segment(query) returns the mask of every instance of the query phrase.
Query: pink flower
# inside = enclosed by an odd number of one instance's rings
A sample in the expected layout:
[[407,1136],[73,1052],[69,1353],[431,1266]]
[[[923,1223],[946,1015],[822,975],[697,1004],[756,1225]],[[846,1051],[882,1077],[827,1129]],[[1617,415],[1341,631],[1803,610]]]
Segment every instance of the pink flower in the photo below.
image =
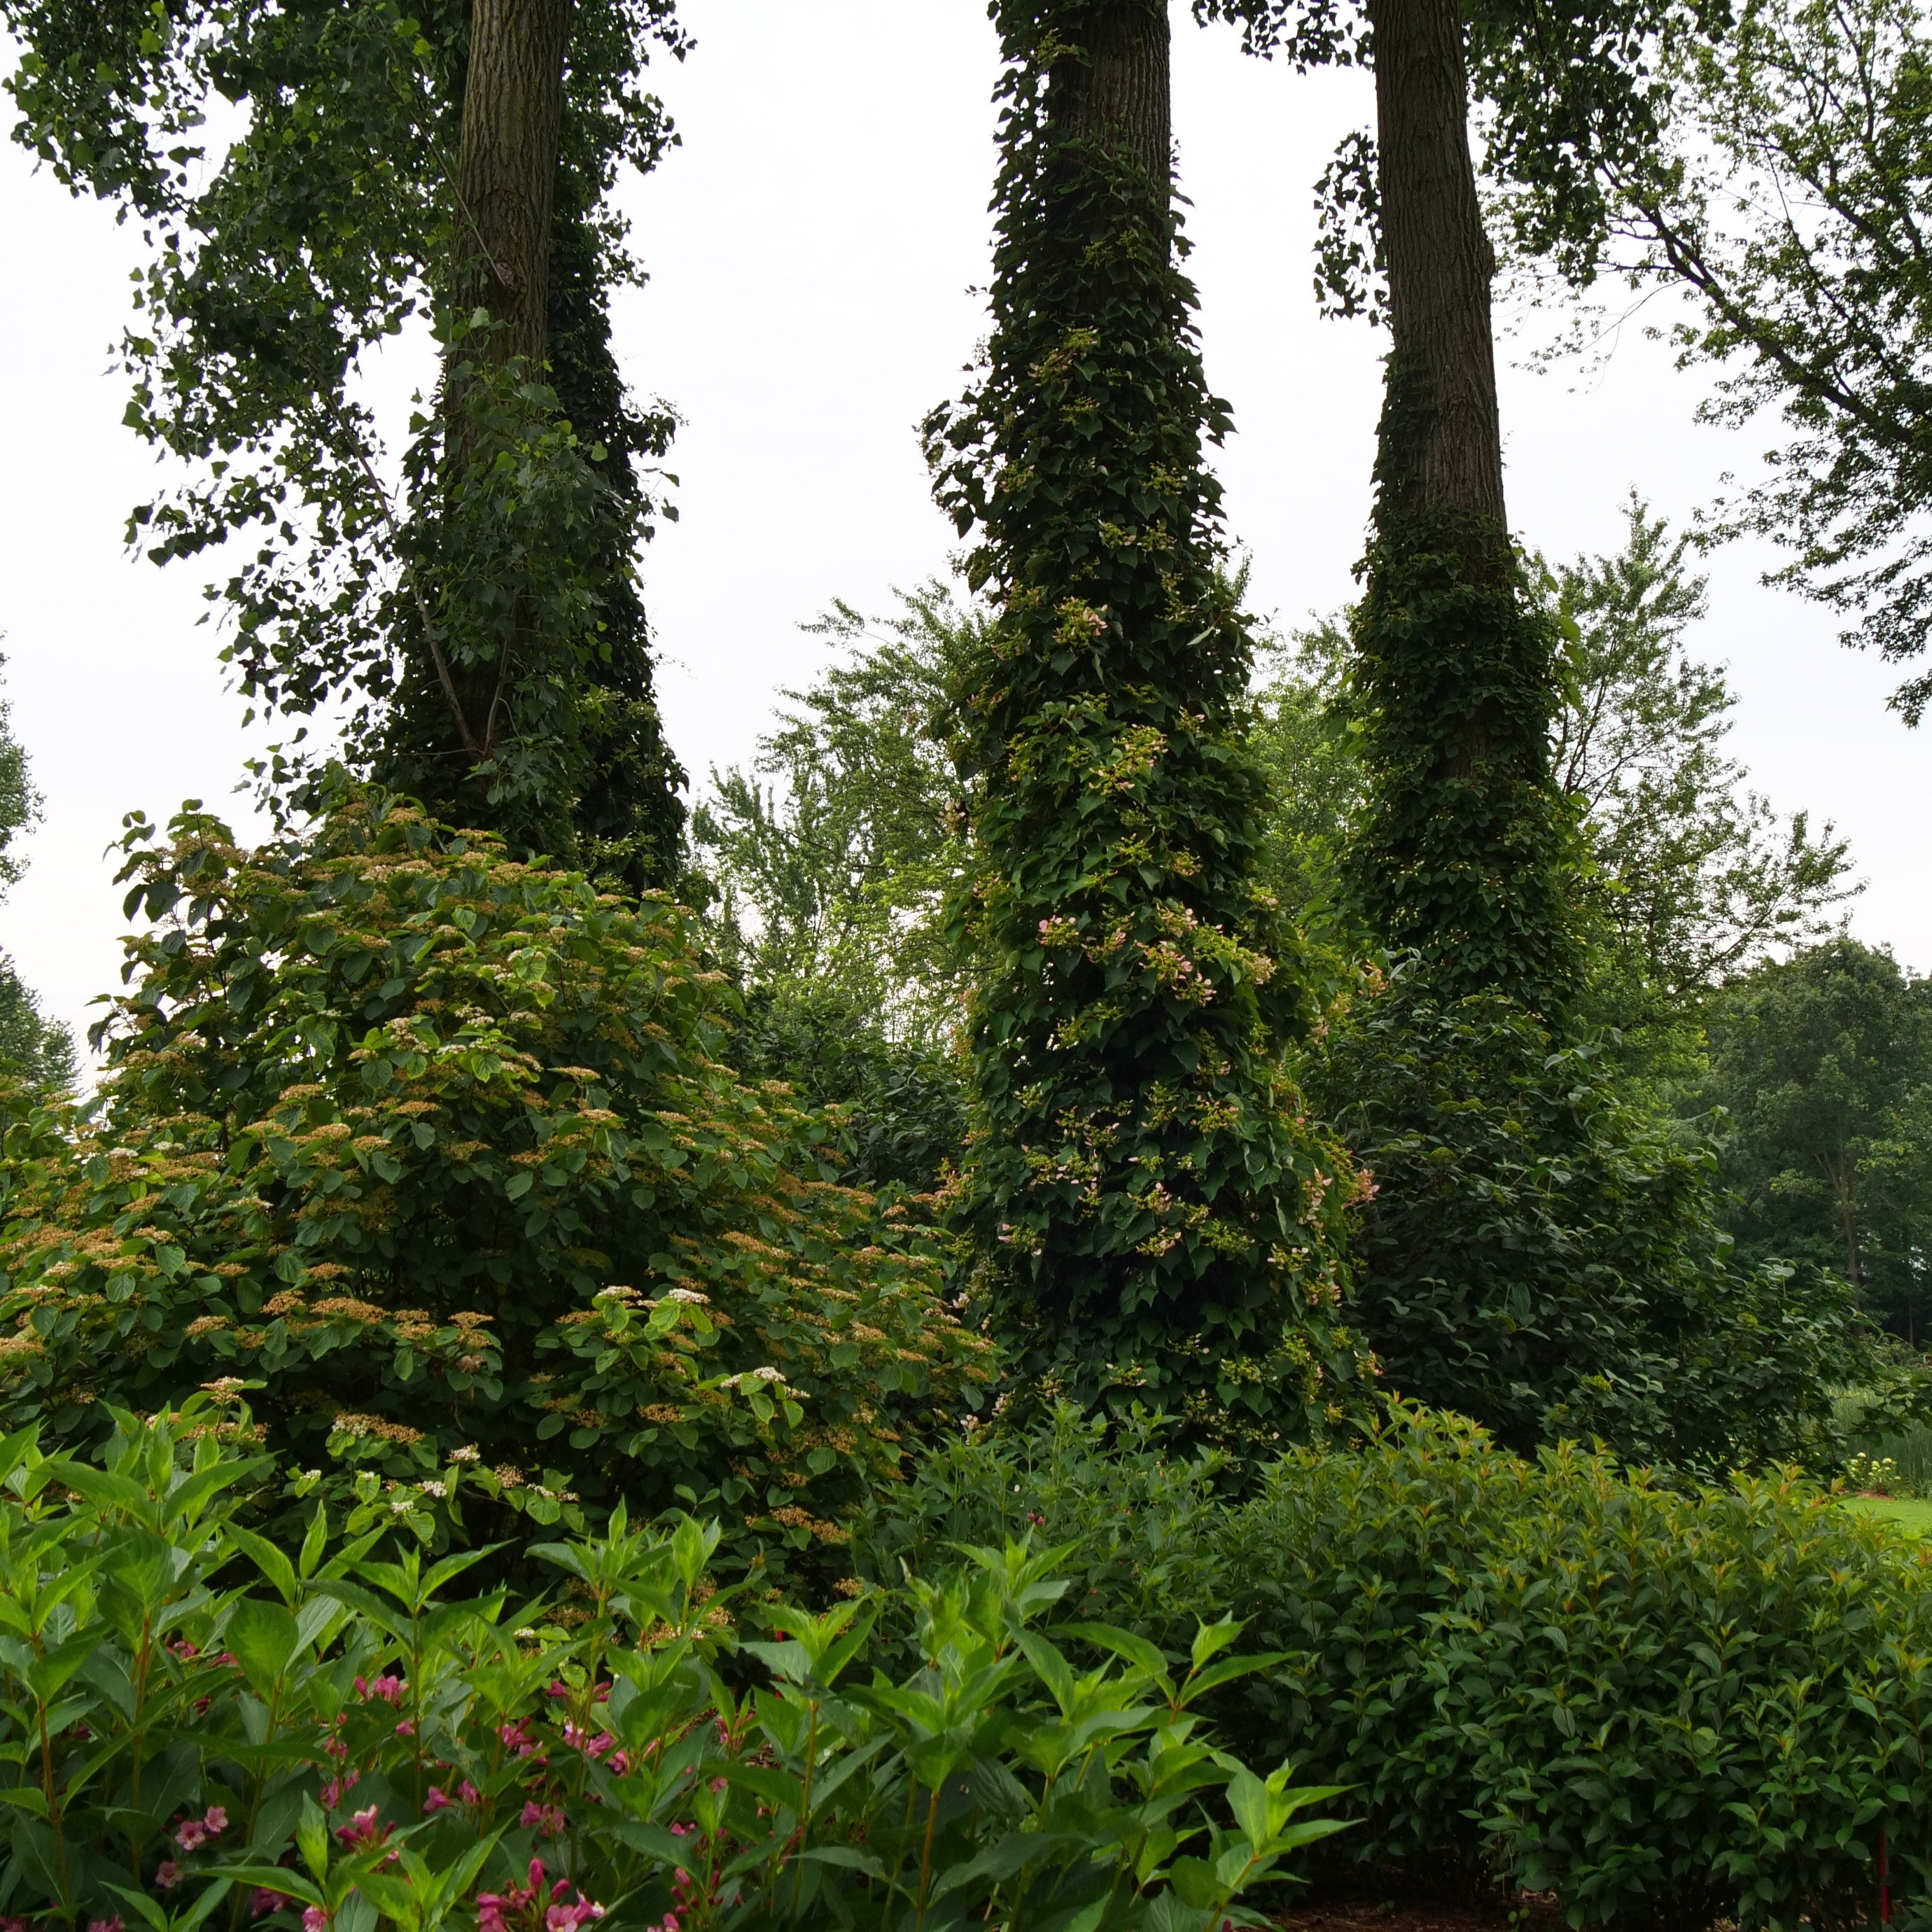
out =
[[326,1810],[334,1810],[338,1808],[348,1790],[359,1780],[359,1772],[349,1770],[338,1778],[328,1780],[320,1789],[320,1800]]
[[529,1883],[526,1888],[512,1888],[505,1894],[481,1894],[476,1900],[478,1915],[478,1932],[509,1932],[505,1915],[518,1913],[536,1899],[543,1884],[546,1870],[541,1861],[532,1858],[529,1868]]
[[464,1804],[473,1806],[480,1802],[480,1794],[472,1782],[466,1778],[459,1786],[458,1796]]
[[519,1823],[521,1827],[535,1826],[548,1835],[554,1835],[561,1832],[564,1826],[564,1814],[560,1807],[542,1805],[533,1799],[526,1802],[520,1816]]
[[174,1835],[176,1844],[184,1850],[191,1852],[200,1848],[208,1835],[201,1820],[190,1819],[181,1822]]
[[202,1823],[208,1838],[218,1837],[226,1828],[229,1821],[225,1808],[220,1806],[213,1806],[206,1810]]
[[198,1654],[197,1646],[186,1639],[178,1639],[169,1642],[167,1647],[177,1658],[184,1661],[194,1659]]
[[181,1876],[177,1862],[171,1859],[163,1861],[157,1868],[154,1882],[158,1888],[164,1891],[172,1890],[178,1882]]
[[415,1735],[416,1727],[412,1721],[406,1720],[398,1723],[395,1728],[396,1735],[401,1736],[412,1736]]
[[286,1902],[285,1895],[269,1888],[258,1887],[252,1890],[250,1900],[250,1910],[251,1917],[260,1917],[276,1910]]
[[349,1825],[337,1828],[337,1835],[347,1847],[355,1848],[376,1843],[388,1835],[388,1828],[378,1822],[378,1808],[373,1804],[355,1813]]
[[407,1682],[394,1675],[383,1675],[371,1682],[359,1676],[353,1680],[358,1694],[367,1699],[376,1699],[399,1706]]
[[124,1923],[121,1915],[116,1914],[109,1918],[90,1921],[87,1932],[124,1932]]
[[310,1906],[304,1909],[302,1917],[303,1932],[328,1932],[330,1921],[328,1915],[321,1907]]
[[610,1756],[609,1768],[616,1774],[620,1777],[626,1774],[631,1768],[631,1760],[627,1752],[620,1748]]
[[429,1788],[422,1807],[424,1814],[434,1814],[449,1807],[452,1801],[440,1787],[433,1786]]
[[520,1720],[500,1726],[498,1734],[500,1741],[506,1748],[514,1751],[520,1756],[526,1757],[531,1755],[536,1747],[530,1734]]

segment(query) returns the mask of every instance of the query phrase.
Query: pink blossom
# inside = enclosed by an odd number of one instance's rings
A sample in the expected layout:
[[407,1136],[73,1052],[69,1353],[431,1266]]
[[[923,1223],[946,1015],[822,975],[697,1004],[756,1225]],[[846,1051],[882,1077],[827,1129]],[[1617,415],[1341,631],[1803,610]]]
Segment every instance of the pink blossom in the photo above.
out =
[[117,1913],[109,1918],[90,1921],[87,1932],[124,1932],[124,1922],[121,1916]]
[[610,1756],[609,1768],[616,1774],[620,1777],[626,1774],[632,1767],[632,1762],[627,1752],[620,1748]]
[[197,1646],[190,1641],[184,1639],[178,1639],[169,1642],[167,1647],[177,1658],[184,1661],[192,1660],[199,1654]]
[[181,1822],[174,1835],[176,1844],[184,1850],[191,1852],[200,1848],[208,1836],[205,1826],[200,1820],[189,1819]]
[[564,1826],[564,1814],[560,1807],[542,1805],[533,1799],[526,1802],[520,1816],[519,1823],[521,1827],[535,1826],[548,1835],[554,1835],[561,1832]]
[[434,1814],[449,1807],[452,1802],[440,1786],[433,1786],[429,1788],[422,1807],[424,1814]]
[[399,1706],[407,1682],[394,1675],[383,1675],[371,1682],[358,1676],[354,1680],[355,1688],[358,1695],[368,1699],[376,1699]]
[[256,1887],[250,1892],[250,1910],[251,1917],[260,1917],[278,1909],[286,1902],[285,1895],[268,1888]]
[[466,1778],[459,1787],[458,1796],[464,1804],[473,1806],[480,1802],[480,1794],[472,1782]]
[[154,1882],[157,1888],[163,1891],[172,1890],[178,1882],[181,1876],[178,1867],[175,1860],[163,1860],[157,1868]]
[[387,1836],[388,1828],[378,1822],[378,1808],[373,1804],[355,1813],[349,1825],[337,1828],[337,1835],[346,1846],[353,1848],[376,1843]]
[[328,1914],[321,1908],[310,1905],[304,1909],[302,1917],[303,1932],[328,1932],[330,1922]]
[[338,1808],[348,1790],[359,1781],[359,1772],[350,1769],[337,1778],[327,1780],[320,1789],[320,1800],[326,1810],[334,1810]]
[[209,1838],[218,1836],[226,1828],[229,1821],[224,1807],[214,1806],[208,1808],[201,1822]]
[[396,1736],[414,1736],[416,1728],[412,1720],[405,1720],[399,1722],[395,1727]]

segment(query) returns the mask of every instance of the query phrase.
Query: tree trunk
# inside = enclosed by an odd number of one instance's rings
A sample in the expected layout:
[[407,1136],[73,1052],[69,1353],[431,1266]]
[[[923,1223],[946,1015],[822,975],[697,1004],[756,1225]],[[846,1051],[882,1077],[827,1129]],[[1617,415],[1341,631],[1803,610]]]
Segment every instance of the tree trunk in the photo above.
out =
[[1467,83],[1460,10],[1455,0],[1370,0],[1376,89],[1380,202],[1392,339],[1388,392],[1380,431],[1379,481],[1390,508],[1401,516],[1456,512],[1506,531],[1490,303],[1495,259],[1484,229],[1468,148]]
[[496,327],[488,355],[495,362],[520,356],[539,372],[544,358],[550,242],[572,0],[475,0],[454,195],[456,296],[464,310],[485,310]]
[[1144,0],[1096,0],[1078,28],[1084,57],[1063,61],[1054,68],[1048,103],[1050,118],[1070,137],[1128,149],[1157,184],[1171,182],[1172,166],[1170,32],[1166,7]]
[[[484,310],[493,326],[484,335],[459,340],[453,352],[459,359],[500,370],[518,359],[539,380],[545,365],[550,249],[572,0],[474,0],[456,177],[453,184],[452,306],[461,318]],[[462,754],[472,765],[487,763],[497,753],[496,732],[514,655],[509,638],[490,656],[458,652],[452,663],[430,630],[425,640]],[[477,425],[467,386],[452,373],[446,376],[446,472],[452,488],[460,487],[478,460]],[[518,604],[514,630],[525,622],[524,605]]]

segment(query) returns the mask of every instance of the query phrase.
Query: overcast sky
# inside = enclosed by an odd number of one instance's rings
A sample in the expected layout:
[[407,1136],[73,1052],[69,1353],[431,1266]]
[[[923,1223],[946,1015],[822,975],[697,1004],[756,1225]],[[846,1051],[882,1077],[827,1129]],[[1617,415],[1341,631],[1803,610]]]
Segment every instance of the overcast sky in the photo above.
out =
[[[651,546],[646,568],[670,736],[694,778],[749,754],[779,686],[809,680],[824,650],[796,628],[838,596],[871,609],[946,566],[952,534],[929,503],[914,424],[956,387],[983,323],[995,46],[978,0],[684,0],[697,50],[660,79],[684,140],[657,175],[623,191],[651,283],[620,302],[618,350],[633,386],[670,400],[685,420],[672,460],[682,517]],[[11,146],[0,160],[0,247],[11,264],[0,326],[10,458],[0,476],[0,611],[8,700],[47,803],[26,879],[0,910],[0,940],[55,1013],[78,1024],[118,975],[120,916],[104,849],[130,809],[163,818],[184,796],[227,800],[248,748],[194,578],[128,559],[120,542],[126,510],[153,482],[149,460],[120,424],[125,387],[109,365],[128,306],[137,240],[98,206],[74,203]],[[1380,342],[1361,325],[1319,322],[1310,295],[1311,186],[1338,136],[1366,118],[1361,76],[1298,76],[1242,58],[1230,34],[1195,30],[1176,8],[1176,126],[1210,380],[1232,404],[1238,434],[1220,458],[1233,536],[1252,554],[1257,608],[1290,625],[1348,596],[1366,512]],[[1918,968],[1932,966],[1932,914],[1923,836],[1929,746],[1884,708],[1893,673],[1838,646],[1828,614],[1756,583],[1766,557],[1739,548],[1713,561],[1713,613],[1696,640],[1702,656],[1727,663],[1742,699],[1732,746],[1774,803],[1836,820],[1869,882],[1853,929]],[[1555,558],[1616,546],[1630,487],[1683,519],[1771,439],[1695,427],[1699,382],[1630,328],[1602,370],[1550,377],[1505,369],[1502,400],[1512,518],[1523,539]]]

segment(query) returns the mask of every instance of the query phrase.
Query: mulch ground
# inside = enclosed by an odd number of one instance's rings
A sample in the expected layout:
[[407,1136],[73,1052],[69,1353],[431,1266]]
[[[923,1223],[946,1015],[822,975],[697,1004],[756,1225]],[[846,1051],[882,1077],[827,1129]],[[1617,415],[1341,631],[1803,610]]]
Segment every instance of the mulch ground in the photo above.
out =
[[1558,1924],[1552,1898],[1540,1894],[1520,1894],[1515,1900],[1480,1906],[1360,1894],[1354,1896],[1324,1898],[1278,1916],[1274,1922],[1285,1932],[1540,1932]]

